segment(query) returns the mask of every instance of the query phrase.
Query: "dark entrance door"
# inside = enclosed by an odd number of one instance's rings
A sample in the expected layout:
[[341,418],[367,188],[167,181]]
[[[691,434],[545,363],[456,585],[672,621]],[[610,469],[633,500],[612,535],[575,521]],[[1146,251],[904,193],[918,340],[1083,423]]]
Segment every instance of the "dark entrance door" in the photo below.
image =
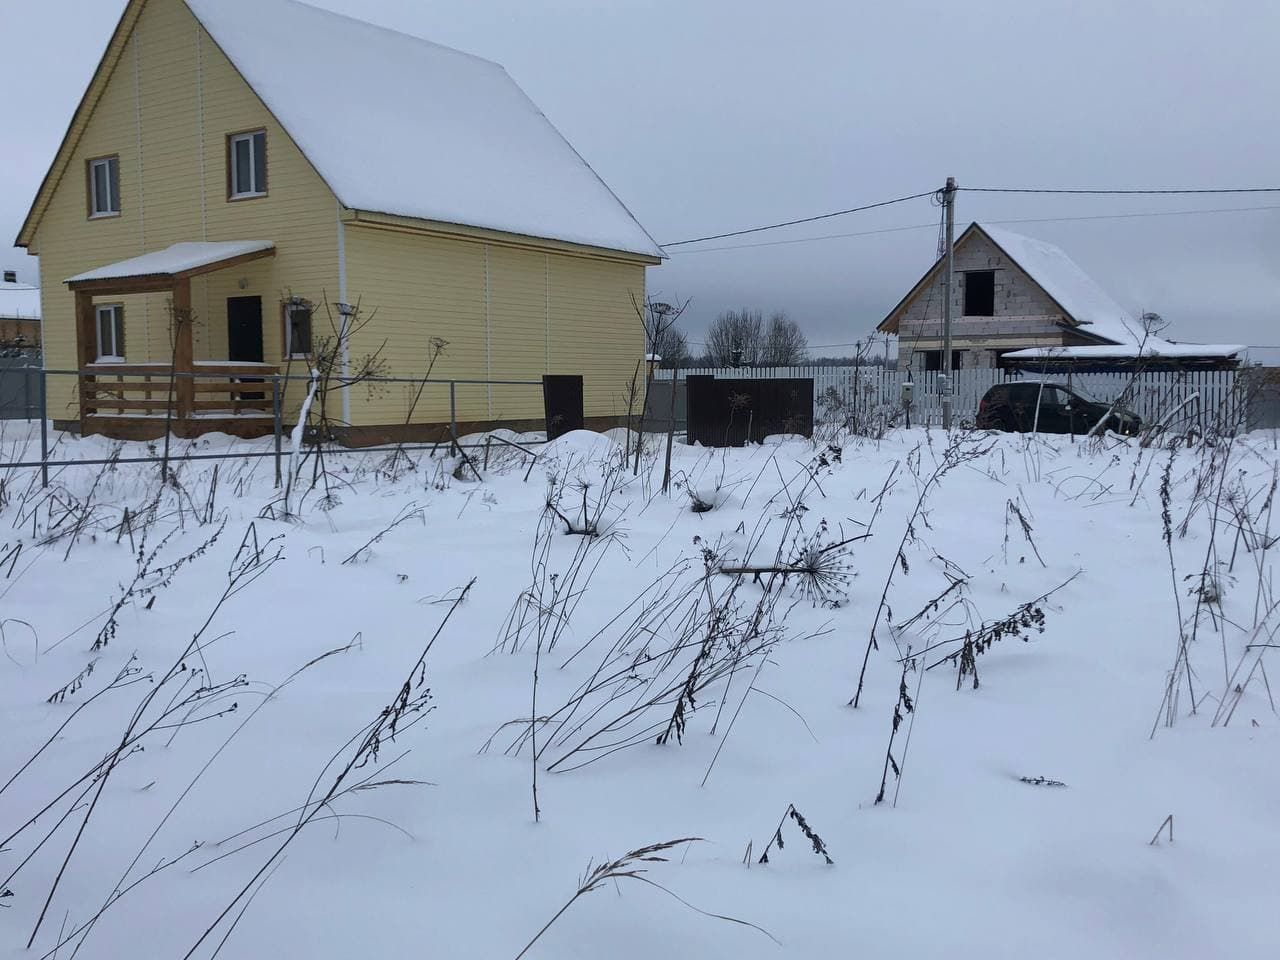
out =
[[[262,303],[260,296],[227,298],[228,359],[233,362],[264,362]],[[240,400],[262,399],[265,395],[260,392],[238,394]],[[237,378],[244,382],[261,382],[256,378]]]
[[262,362],[264,358],[262,304],[261,297],[228,297],[227,304],[228,334],[228,359],[234,362]]

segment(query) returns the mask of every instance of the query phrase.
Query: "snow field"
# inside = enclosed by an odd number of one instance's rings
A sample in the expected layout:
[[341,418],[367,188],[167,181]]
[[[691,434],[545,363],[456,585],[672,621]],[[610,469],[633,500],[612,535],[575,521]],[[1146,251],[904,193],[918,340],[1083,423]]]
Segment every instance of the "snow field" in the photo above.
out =
[[[161,488],[156,466],[61,469],[44,493],[30,471],[9,473],[0,502],[0,565],[0,834],[7,836],[116,746],[135,708],[206,621],[256,535],[263,571],[218,609],[188,667],[229,694],[147,737],[109,775],[29,952],[24,947],[88,807],[64,800],[0,849],[2,956],[43,956],[131,882],[182,856],[114,901],[82,938],[80,957],[184,957],[229,903],[235,908],[191,956],[224,957],[514,957],[575,892],[588,867],[656,842],[699,836],[644,867],[656,887],[624,877],[578,899],[529,950],[526,957],[884,957],[1275,956],[1280,737],[1256,642],[1270,642],[1268,495],[1278,458],[1271,438],[1253,434],[1213,448],[1140,450],[1135,442],[977,436],[955,438],[947,471],[948,437],[919,430],[825,446],[793,438],[735,451],[675,447],[676,491],[660,493],[662,442],[652,437],[638,478],[616,468],[625,435],[571,434],[544,448],[527,481],[523,455],[496,447],[482,482],[455,461],[420,459],[387,475],[375,454],[327,456],[334,502],[322,510],[317,490],[279,520],[270,459],[218,463],[182,464],[176,484]],[[528,726],[536,660],[538,717],[566,705],[603,664],[637,663],[679,633],[680,616],[714,595],[744,623],[759,611],[773,638],[688,703],[680,742],[654,743],[674,709],[669,701],[611,739],[635,742],[566,773],[538,764],[539,822],[534,821],[529,748],[505,752]],[[316,783],[320,796],[409,675],[414,697],[430,689],[429,708],[347,781],[414,781],[344,792],[272,859]],[[550,650],[531,633],[506,650],[513,607],[540,576],[544,591],[584,554],[571,613]],[[962,647],[945,641],[1004,618],[1042,595],[1043,630],[1002,638],[977,656],[978,689],[950,663],[922,669]],[[719,567],[792,563],[795,543],[829,545],[868,533],[826,555],[849,580],[816,597],[800,576],[734,579]],[[90,649],[144,552],[163,565],[195,551],[218,536],[153,592],[127,601],[106,647]],[[625,649],[607,657],[665,572],[682,600]],[[546,510],[549,475],[561,491],[556,509],[574,523],[585,497],[603,535],[587,543]],[[136,658],[140,682],[93,699],[20,775],[11,778],[70,715]],[[792,803],[836,862],[829,867],[790,818],[764,866],[756,862]],[[884,804],[875,804],[903,677],[914,706],[894,736]],[[1192,670],[1179,670],[1172,726],[1161,704],[1179,650],[1180,614]],[[63,437],[60,455],[105,456],[119,444]],[[880,622],[859,707],[849,707],[873,623]],[[1207,555],[1222,605],[1195,601]],[[587,719],[587,726],[644,696],[637,686]],[[1161,485],[1167,472],[1173,572],[1163,536]],[[664,678],[684,676],[699,650],[675,652]],[[11,424],[0,438],[6,461],[29,439]],[[45,700],[93,662],[83,685],[51,704]],[[964,580],[933,612],[904,625],[959,577]],[[242,916],[236,894],[269,863]],[[202,451],[260,445],[206,436]],[[1175,839],[1148,843],[1170,813]],[[420,674],[412,667],[448,615]],[[694,911],[747,920],[775,937]],[[1239,701],[1224,726],[1218,703]],[[916,656],[904,676],[897,647]],[[1031,524],[1031,546],[1010,504]],[[690,491],[714,509],[695,513]]]

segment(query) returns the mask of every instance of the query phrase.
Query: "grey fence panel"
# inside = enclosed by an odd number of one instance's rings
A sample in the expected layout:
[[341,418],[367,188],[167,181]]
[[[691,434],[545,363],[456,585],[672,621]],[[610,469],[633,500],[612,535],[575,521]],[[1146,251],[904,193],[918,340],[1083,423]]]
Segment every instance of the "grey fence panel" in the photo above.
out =
[[[1147,423],[1172,413],[1180,426],[1195,422],[1203,428],[1211,424],[1235,424],[1241,422],[1242,403],[1250,401],[1250,424],[1270,421],[1264,409],[1253,417],[1253,401],[1237,385],[1238,372],[1189,370],[1139,373],[1126,372],[1048,375],[1045,379],[1066,383],[1098,402],[1110,403],[1124,396],[1124,403]],[[832,398],[849,407],[864,410],[900,406],[903,383],[912,384],[911,420],[917,426],[940,424],[941,418],[940,372],[932,371],[889,370],[879,366],[799,367],[773,368],[684,369],[677,372],[680,380],[689,375],[711,375],[720,379],[813,378],[816,406]],[[982,396],[996,383],[1012,379],[1040,379],[1031,373],[1019,374],[993,369],[961,369],[952,374],[953,411],[961,425],[973,422]],[[658,370],[649,391],[654,410],[666,410],[672,370]],[[1260,393],[1263,404],[1275,394]]]
[[40,363],[38,358],[18,357],[2,357],[0,361],[0,419],[39,419],[40,414]]
[[673,392],[670,377],[660,380],[654,380],[647,390],[644,417],[644,427],[646,431],[661,432],[667,429],[671,422],[672,407],[674,401],[675,413],[675,421],[677,428],[683,429],[687,421],[685,384],[682,376],[678,381]]

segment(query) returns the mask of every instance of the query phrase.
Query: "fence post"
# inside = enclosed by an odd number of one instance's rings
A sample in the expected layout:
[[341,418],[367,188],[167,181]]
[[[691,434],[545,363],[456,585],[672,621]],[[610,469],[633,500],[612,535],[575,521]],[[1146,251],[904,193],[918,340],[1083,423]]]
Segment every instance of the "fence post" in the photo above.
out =
[[457,430],[456,407],[456,381],[449,380],[450,406],[451,449],[451,456],[456,456],[459,451],[457,440],[458,435]]
[[42,488],[48,488],[48,430],[47,407],[47,375],[42,365],[40,372],[40,422],[41,444],[41,478]]
[[282,483],[282,402],[280,392],[280,385],[279,374],[272,374],[272,398],[275,472],[275,485],[278,490]]

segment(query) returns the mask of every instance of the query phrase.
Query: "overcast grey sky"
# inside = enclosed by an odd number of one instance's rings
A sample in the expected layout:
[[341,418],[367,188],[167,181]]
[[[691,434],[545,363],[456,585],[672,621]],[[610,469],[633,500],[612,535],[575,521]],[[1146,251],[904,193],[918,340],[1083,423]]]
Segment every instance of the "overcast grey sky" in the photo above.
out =
[[[969,186],[1172,187],[1280,185],[1279,60],[1280,4],[1277,0],[971,0],[967,3],[834,0],[320,0],[316,3],[500,61],[661,243],[835,210],[935,188],[950,174]],[[1280,209],[1121,219],[1060,219],[1280,205],[1279,195],[1148,198],[1013,197],[960,193],[956,221],[1046,219],[1011,227],[1061,245],[1127,307],[1160,312],[1172,322],[1170,337],[1280,345]],[[650,275],[650,290],[668,299],[692,297],[689,326],[693,340],[719,310],[745,305],[790,311],[817,345],[849,343],[871,330],[933,260],[938,210],[925,201],[702,246],[747,248],[698,252],[683,246]],[[0,232],[11,243],[125,0],[7,0],[0,40],[0,89],[4,97]],[[34,262],[11,250],[0,258],[34,280]],[[811,242],[775,242],[914,226],[922,228]]]

